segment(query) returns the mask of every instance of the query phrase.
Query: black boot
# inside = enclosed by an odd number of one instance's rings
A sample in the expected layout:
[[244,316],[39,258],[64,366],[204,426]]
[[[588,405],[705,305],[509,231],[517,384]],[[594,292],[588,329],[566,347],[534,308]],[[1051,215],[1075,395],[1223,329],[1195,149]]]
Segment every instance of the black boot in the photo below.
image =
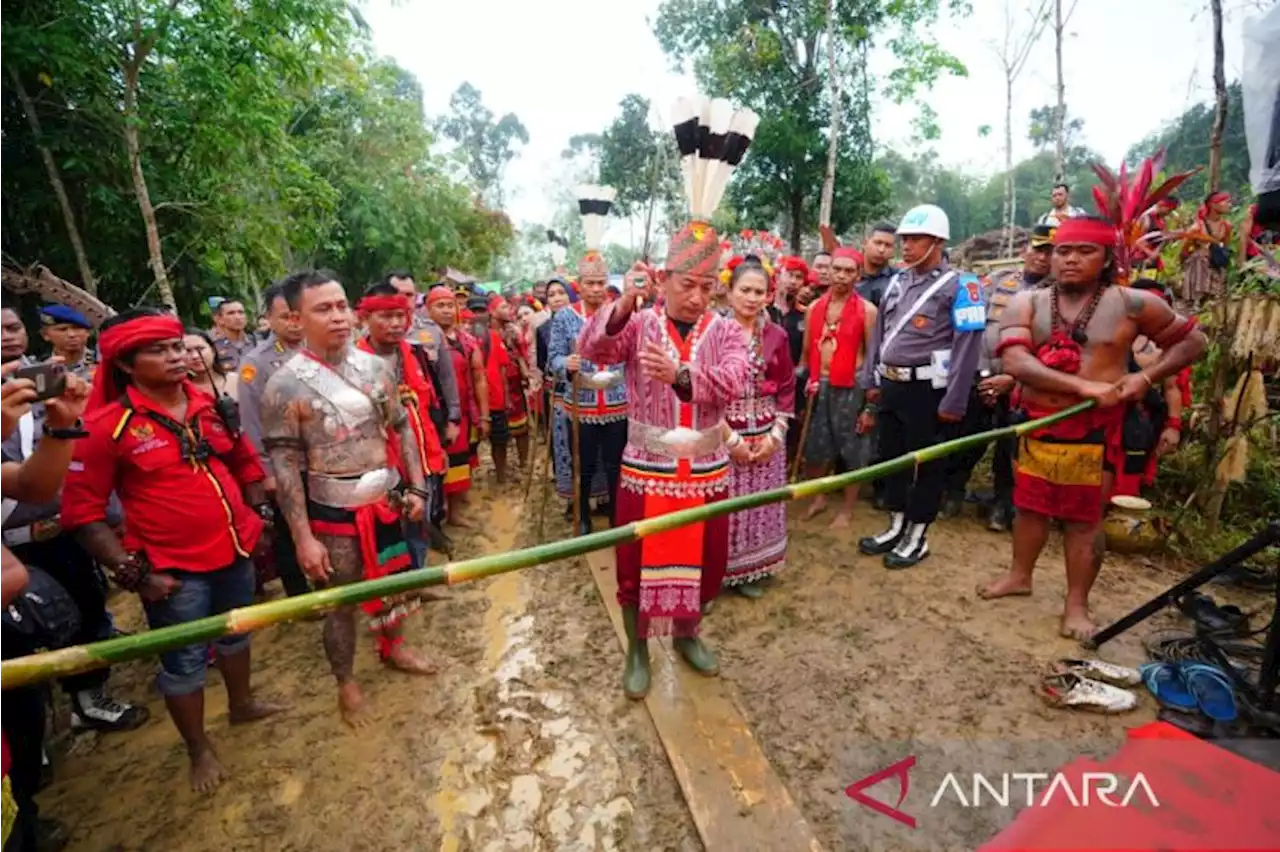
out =
[[1013,508],[1007,499],[997,499],[992,508],[987,527],[990,531],[999,532],[1006,532],[1011,529],[1013,517]]
[[901,537],[906,527],[905,512],[890,512],[890,525],[887,530],[876,536],[862,538],[859,543],[860,552],[867,555],[878,555],[886,553],[893,549]]
[[590,535],[593,531],[593,526],[591,520],[591,508],[589,487],[581,487],[579,496],[580,516],[578,520],[577,533],[579,536]]
[[926,533],[928,525],[920,523],[909,523],[897,544],[893,549],[884,555],[884,564],[887,569],[903,569],[915,566],[929,555]]
[[429,543],[432,548],[452,559],[454,549],[454,545],[451,539],[436,523],[428,522],[426,528]]
[[651,678],[647,640],[639,638],[637,625],[638,609],[633,607],[622,607],[622,614],[627,641],[626,659],[624,668],[623,681],[624,694],[632,700],[644,698],[649,690]]

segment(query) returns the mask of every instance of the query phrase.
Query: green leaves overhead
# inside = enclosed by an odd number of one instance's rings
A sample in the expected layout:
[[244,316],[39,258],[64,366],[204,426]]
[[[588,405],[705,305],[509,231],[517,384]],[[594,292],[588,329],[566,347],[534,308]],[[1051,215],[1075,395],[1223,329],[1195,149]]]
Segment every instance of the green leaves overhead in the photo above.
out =
[[[207,0],[196,3],[108,0],[55,0],[37,4],[4,0],[3,64],[20,77],[39,115],[45,144],[53,153],[104,299],[120,308],[157,298],[123,136],[127,120],[138,132],[141,165],[155,213],[163,257],[182,313],[197,316],[208,294],[252,297],[268,282],[303,264],[332,265],[354,289],[394,265],[412,266],[423,278],[446,264],[485,270],[511,237],[509,223],[474,201],[468,188],[450,177],[427,129],[418,81],[392,62],[374,58],[366,30],[347,3],[330,0]],[[10,263],[43,262],[65,277],[75,276],[76,262],[20,103],[6,88],[2,106],[6,132],[3,175],[3,249]],[[122,70],[141,43],[151,47],[138,72],[136,116],[122,112]]]

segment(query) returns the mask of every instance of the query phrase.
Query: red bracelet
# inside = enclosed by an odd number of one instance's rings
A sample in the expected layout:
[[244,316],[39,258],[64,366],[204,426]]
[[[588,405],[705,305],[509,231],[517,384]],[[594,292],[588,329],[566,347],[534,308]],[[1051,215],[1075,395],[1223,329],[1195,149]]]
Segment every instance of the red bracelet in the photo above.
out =
[[1012,337],[1000,342],[995,349],[993,356],[999,358],[1006,349],[1016,346],[1024,346],[1029,350],[1033,350],[1034,346],[1033,341],[1028,337]]
[[1180,417],[1169,417],[1165,420],[1164,428],[1168,429],[1172,429],[1179,432],[1182,430],[1182,421]]

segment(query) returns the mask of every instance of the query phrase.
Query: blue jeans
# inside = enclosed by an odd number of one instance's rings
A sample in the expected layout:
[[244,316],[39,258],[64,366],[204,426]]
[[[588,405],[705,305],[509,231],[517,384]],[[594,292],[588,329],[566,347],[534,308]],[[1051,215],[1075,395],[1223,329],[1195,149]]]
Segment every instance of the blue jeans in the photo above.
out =
[[[225,568],[206,572],[167,570],[163,572],[177,579],[181,585],[167,598],[153,603],[143,602],[150,629],[157,629],[216,615],[253,603],[255,578],[252,561],[243,557]],[[209,643],[200,643],[161,653],[161,669],[157,679],[157,688],[165,696],[188,695],[204,688],[209,660]],[[250,639],[248,635],[233,635],[215,639],[212,644],[219,656],[229,656],[248,649]]]
[[429,544],[426,537],[425,523],[405,520],[403,526],[406,542],[408,546],[412,560],[412,567],[416,569],[424,567],[427,563]]

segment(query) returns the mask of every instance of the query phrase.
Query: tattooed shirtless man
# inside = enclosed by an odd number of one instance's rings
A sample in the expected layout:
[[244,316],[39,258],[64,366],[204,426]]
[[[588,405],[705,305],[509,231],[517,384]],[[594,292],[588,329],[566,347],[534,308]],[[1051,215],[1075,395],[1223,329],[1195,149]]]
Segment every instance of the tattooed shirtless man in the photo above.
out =
[[[350,583],[407,569],[411,564],[398,513],[389,502],[389,494],[401,484],[396,468],[406,472],[400,506],[411,521],[422,520],[426,483],[414,434],[385,361],[351,346],[353,316],[342,287],[330,273],[311,271],[293,274],[283,284],[284,298],[299,317],[306,345],[274,374],[264,390],[261,405],[262,434],[276,474],[277,502],[294,536],[300,568],[319,586]],[[356,728],[366,723],[363,696],[353,674],[356,634],[355,607],[347,606],[327,614],[323,632],[325,650],[338,685],[340,712],[347,723]],[[361,606],[369,616],[381,660],[390,667],[414,674],[432,674],[435,669],[402,642],[401,621],[411,608],[409,599],[376,599]],[[388,435],[397,438],[401,457],[398,465],[388,458]]]

